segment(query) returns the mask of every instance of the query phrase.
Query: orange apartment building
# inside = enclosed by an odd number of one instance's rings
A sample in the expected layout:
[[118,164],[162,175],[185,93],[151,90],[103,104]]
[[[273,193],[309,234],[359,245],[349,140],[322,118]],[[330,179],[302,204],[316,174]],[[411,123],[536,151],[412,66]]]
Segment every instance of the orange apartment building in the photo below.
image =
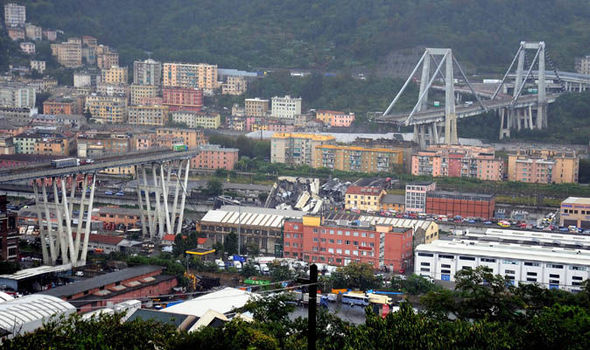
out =
[[355,113],[348,113],[340,111],[326,110],[317,110],[316,115],[316,119],[320,120],[325,125],[333,127],[350,127],[353,122],[354,122],[355,118]]
[[495,156],[495,152],[493,147],[446,145],[429,146],[426,150],[419,151],[412,156],[412,162],[411,171],[412,175],[427,175],[435,177],[443,176],[446,177],[470,177],[485,180],[501,181],[503,178],[503,161]]
[[39,155],[66,156],[68,156],[74,153],[76,149],[76,141],[74,137],[55,137],[47,138],[39,137],[36,142],[34,146],[34,154]]
[[165,137],[175,139],[180,139],[184,140],[184,144],[190,148],[194,148],[198,146],[206,144],[207,140],[202,130],[189,129],[175,128],[158,128],[156,131],[156,137]]
[[218,169],[233,170],[239,159],[238,150],[237,148],[224,148],[218,145],[213,145],[207,144],[199,147],[200,151],[199,155],[191,159],[191,168],[196,169]]
[[528,150],[520,150],[508,155],[508,180],[532,183],[577,183],[579,172],[579,158],[574,150],[563,150],[559,151],[553,150],[536,150],[530,149]]
[[63,114],[67,115],[78,114],[82,114],[83,110],[84,99],[82,97],[68,98],[63,98],[51,98],[43,102],[43,114],[58,115]]

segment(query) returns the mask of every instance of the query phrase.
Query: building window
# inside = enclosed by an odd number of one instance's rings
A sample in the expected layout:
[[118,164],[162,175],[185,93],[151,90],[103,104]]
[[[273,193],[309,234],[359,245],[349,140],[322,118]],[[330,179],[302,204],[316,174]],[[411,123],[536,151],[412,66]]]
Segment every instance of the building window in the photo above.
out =
[[418,252],[418,256],[427,257],[433,257],[433,254],[431,253],[424,253],[420,252],[419,254]]

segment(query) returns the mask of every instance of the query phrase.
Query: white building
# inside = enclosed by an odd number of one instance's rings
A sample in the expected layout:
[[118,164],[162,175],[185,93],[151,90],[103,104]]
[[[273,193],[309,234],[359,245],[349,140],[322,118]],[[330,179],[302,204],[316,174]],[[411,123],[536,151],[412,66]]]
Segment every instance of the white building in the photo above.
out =
[[30,66],[32,70],[35,70],[39,72],[39,73],[43,73],[45,71],[46,67],[46,61],[40,60],[31,60],[30,62]]
[[19,5],[15,3],[9,3],[4,5],[5,21],[6,27],[24,26],[26,21],[26,7]]
[[29,86],[25,86],[20,84],[12,84],[8,83],[6,84],[0,85],[0,106],[5,107],[27,108],[31,108],[35,106],[36,96],[35,88]]
[[412,183],[406,185],[405,194],[405,212],[425,213],[426,209],[426,195],[428,191],[432,191],[436,190],[436,183],[432,182],[428,182],[424,183]]
[[546,287],[571,291],[579,291],[581,283],[589,278],[590,264],[590,250],[545,246],[541,246],[483,241],[461,240],[448,241],[444,240],[437,240],[431,243],[419,245],[415,250],[415,273],[438,280],[454,281],[456,272],[466,268],[474,269],[479,266],[485,266],[491,269],[493,273],[501,275],[512,281],[516,285],[526,283],[537,283]]
[[294,119],[296,115],[301,115],[301,106],[302,98],[293,98],[287,95],[283,97],[277,97],[279,96],[272,97],[271,104],[271,116],[277,118],[290,119]]
[[148,59],[144,61],[134,61],[133,66],[133,83],[139,85],[154,85],[158,86],[161,85],[162,77],[162,64],[159,62],[152,59]]
[[199,112],[180,110],[172,113],[172,121],[175,123],[182,123],[186,125],[190,128],[195,128],[216,129],[220,126],[221,122],[221,117],[219,113],[213,113]]
[[32,55],[35,54],[36,50],[36,47],[34,43],[32,42],[21,42],[20,45],[20,49],[26,54]]

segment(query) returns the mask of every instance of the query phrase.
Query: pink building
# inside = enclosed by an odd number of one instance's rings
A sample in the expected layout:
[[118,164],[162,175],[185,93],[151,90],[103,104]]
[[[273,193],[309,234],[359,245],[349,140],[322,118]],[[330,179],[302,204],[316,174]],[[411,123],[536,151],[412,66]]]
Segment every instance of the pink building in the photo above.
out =
[[171,112],[181,110],[195,111],[197,112],[201,111],[203,104],[203,93],[202,89],[191,88],[163,87],[163,105],[169,106],[169,111]]
[[355,118],[355,113],[348,113],[340,111],[324,110],[318,110],[316,113],[316,118],[323,122],[326,126],[327,125],[334,127],[349,127],[354,122]]
[[218,145],[212,145],[208,144],[206,145],[199,146],[200,153],[191,160],[191,168],[196,169],[218,169],[233,170],[239,158],[237,148],[224,148]]
[[428,147],[425,151],[420,151],[412,156],[412,164],[411,171],[413,175],[429,175],[435,177],[439,176],[454,177],[470,177],[485,180],[501,181],[503,177],[503,160],[495,158],[493,147],[470,146],[446,145],[436,145]]

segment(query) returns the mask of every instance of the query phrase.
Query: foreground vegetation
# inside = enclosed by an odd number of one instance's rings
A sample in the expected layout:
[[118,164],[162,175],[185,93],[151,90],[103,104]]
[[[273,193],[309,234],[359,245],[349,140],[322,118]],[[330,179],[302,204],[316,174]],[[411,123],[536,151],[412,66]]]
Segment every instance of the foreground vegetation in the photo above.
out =
[[[393,348],[414,349],[587,349],[590,345],[590,289],[586,283],[582,291],[576,294],[529,285],[514,288],[502,277],[493,275],[482,268],[458,272],[456,290],[431,290],[420,299],[424,311],[415,312],[409,303],[403,302],[399,311],[382,318],[367,308],[365,324],[354,325],[325,312],[319,312],[317,349],[389,349]],[[236,319],[218,328],[204,328],[189,334],[183,331],[176,332],[173,326],[160,324],[150,320],[137,320],[120,324],[120,315],[105,316],[89,321],[83,321],[77,316],[50,322],[44,329],[6,341],[0,347],[4,349],[41,349],[46,348],[69,349],[179,349],[196,348],[219,349],[305,349],[307,340],[307,323],[301,319],[290,319],[289,314],[294,308],[286,295],[273,295],[258,301],[252,301],[243,309],[253,313],[254,322],[249,323]]]

